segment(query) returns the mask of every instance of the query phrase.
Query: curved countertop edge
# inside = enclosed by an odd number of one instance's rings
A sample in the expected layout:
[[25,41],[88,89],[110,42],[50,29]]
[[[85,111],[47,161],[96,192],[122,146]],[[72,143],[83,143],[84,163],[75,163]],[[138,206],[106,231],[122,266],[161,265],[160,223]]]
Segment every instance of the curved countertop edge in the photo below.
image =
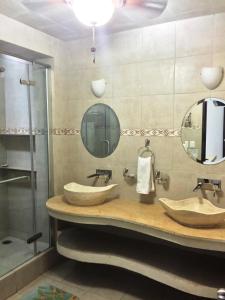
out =
[[[125,269],[142,275],[148,278],[164,284],[171,287],[181,291],[195,296],[214,299],[216,298],[217,289],[213,287],[202,284],[197,283],[191,280],[181,277],[166,270],[161,269],[151,266],[146,267],[146,265],[135,260],[121,256],[117,254],[97,253],[89,251],[74,249],[74,247],[66,247],[61,240],[62,237],[65,238],[64,234],[60,234],[59,239],[57,242],[57,251],[63,256],[81,262],[108,265]],[[69,236],[69,240],[73,241],[72,240],[71,236]]]
[[101,225],[107,225],[134,231],[150,236],[154,237],[174,243],[186,247],[212,251],[225,252],[225,241],[216,240],[212,240],[200,237],[196,237],[183,235],[173,232],[165,231],[159,228],[147,226],[145,224],[130,222],[129,220],[113,218],[113,217],[92,216],[88,215],[82,215],[71,213],[71,214],[60,212],[51,208],[47,205],[50,216],[57,219],[74,223],[86,224]]

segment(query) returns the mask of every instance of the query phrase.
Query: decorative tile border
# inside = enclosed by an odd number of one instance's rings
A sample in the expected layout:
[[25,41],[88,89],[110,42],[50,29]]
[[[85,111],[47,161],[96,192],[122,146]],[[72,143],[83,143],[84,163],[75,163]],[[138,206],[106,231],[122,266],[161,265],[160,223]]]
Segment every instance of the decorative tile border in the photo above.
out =
[[[176,137],[180,136],[180,129],[122,129],[120,133],[122,137],[123,136],[141,136],[148,137],[152,136],[163,137]],[[29,135],[29,129],[25,128],[0,128],[0,134],[3,135]],[[70,128],[54,128],[50,130],[50,134],[53,135],[80,135],[80,129]],[[33,135],[43,135],[47,134],[47,130],[45,129],[41,129],[35,128],[32,132]]]
[[[29,135],[30,133],[29,129],[27,128],[0,128],[0,134],[3,135]],[[43,135],[47,134],[47,130],[45,129],[40,129],[36,128],[32,130],[32,135]]]
[[50,132],[53,135],[80,135],[80,129],[68,128],[53,128],[55,129],[51,129]]
[[124,136],[147,136],[145,137],[152,136],[158,136],[173,137],[180,136],[180,130],[178,129],[122,129],[121,131],[121,135]]

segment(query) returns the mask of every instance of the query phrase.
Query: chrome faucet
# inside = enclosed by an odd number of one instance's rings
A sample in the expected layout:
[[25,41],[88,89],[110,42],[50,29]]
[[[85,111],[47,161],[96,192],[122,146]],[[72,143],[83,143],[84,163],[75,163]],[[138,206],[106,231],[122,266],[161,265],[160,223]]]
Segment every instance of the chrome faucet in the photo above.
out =
[[215,197],[216,193],[216,192],[220,192],[222,191],[221,186],[221,180],[212,179],[202,178],[197,178],[197,185],[193,190],[193,192],[198,190],[200,189],[202,190],[213,191],[213,194]]
[[86,177],[89,178],[94,178],[92,177],[100,178],[98,177],[103,176],[105,177],[105,181],[106,185],[108,182],[112,177],[112,170],[106,170],[96,169],[96,173],[90,175]]
[[224,288],[220,288],[217,292],[217,299],[220,300],[224,300],[225,298],[225,289]]
[[203,183],[202,182],[198,182],[198,183],[194,189],[193,188],[193,192],[194,192],[202,188]]

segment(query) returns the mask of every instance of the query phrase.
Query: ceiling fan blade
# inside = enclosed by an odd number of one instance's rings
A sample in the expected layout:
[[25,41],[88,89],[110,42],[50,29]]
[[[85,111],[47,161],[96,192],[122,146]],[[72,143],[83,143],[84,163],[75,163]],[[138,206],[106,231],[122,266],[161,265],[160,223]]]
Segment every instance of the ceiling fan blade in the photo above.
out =
[[52,5],[57,4],[62,4],[66,2],[63,0],[23,0],[22,3],[24,6],[31,10],[36,11],[44,9]]
[[141,7],[158,10],[162,10],[166,7],[168,0],[115,0],[116,6],[119,7]]

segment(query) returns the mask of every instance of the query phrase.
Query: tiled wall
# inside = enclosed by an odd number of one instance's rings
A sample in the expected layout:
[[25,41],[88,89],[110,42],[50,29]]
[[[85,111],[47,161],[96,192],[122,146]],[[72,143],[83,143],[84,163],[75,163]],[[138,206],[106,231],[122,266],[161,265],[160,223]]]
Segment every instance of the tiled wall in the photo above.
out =
[[[214,92],[209,92],[200,82],[199,73],[202,66],[213,65],[221,65],[225,67],[225,14],[219,14],[153,26],[112,35],[97,40],[97,65],[92,64],[90,55],[91,39],[64,43],[27,26],[0,15],[0,23],[4,24],[4,30],[0,34],[1,40],[47,55],[54,58],[52,77],[53,89],[53,128],[68,128],[79,129],[83,114],[88,107],[97,102],[102,102],[110,105],[115,111],[119,117],[122,129],[179,129],[183,116],[188,108],[198,100],[211,95],[225,99],[225,80]],[[135,193],[135,184],[129,183],[124,180],[122,174],[123,168],[127,167],[132,173],[136,171],[137,159],[137,149],[144,144],[145,136],[122,136],[118,148],[110,157],[102,159],[94,158],[87,152],[82,144],[79,134],[73,135],[53,135],[55,194],[62,193],[64,183],[72,181],[88,184],[92,184],[91,180],[86,179],[87,175],[92,173],[96,168],[111,168],[113,172],[113,182],[120,183],[120,196],[135,199],[141,198]],[[164,190],[161,186],[157,186],[156,195],[151,195],[149,200],[164,196],[173,197],[177,199],[194,195],[192,191],[198,176],[222,179],[225,189],[225,163],[213,166],[202,166],[189,159],[182,147],[179,137],[151,136],[151,144],[156,156],[156,167],[170,176],[170,185],[168,190]],[[95,98],[90,91],[90,81],[103,77],[107,80],[107,88],[104,98],[100,99]],[[218,205],[225,206],[225,200],[222,195],[219,200]],[[15,27],[19,33],[15,36]]]
[[[216,90],[210,92],[201,83],[199,74],[202,66],[220,65],[225,67],[225,14],[213,15],[168,23],[120,33],[98,39],[96,65],[92,65],[90,52],[91,40],[81,40],[67,43],[68,55],[67,67],[64,81],[59,84],[58,88],[67,92],[62,101],[56,103],[54,114],[55,118],[54,126],[58,128],[80,128],[82,116],[88,107],[98,102],[106,103],[114,109],[119,118],[122,129],[160,128],[179,129],[184,115],[189,107],[200,99],[211,96],[225,98],[225,79]],[[145,137],[139,136],[122,136],[116,150],[111,156],[101,159],[92,157],[85,149],[79,135],[65,136],[60,135],[54,136],[55,188],[55,193],[62,193],[63,184],[72,181],[91,185],[93,180],[85,178],[97,168],[108,168],[113,170],[113,182],[120,184],[120,195],[127,198],[140,199],[139,195],[135,193],[135,185],[125,181],[122,175],[123,168],[127,167],[132,174],[136,171],[137,163],[137,149],[144,144]],[[197,177],[222,179],[222,185],[225,190],[225,163],[212,166],[203,166],[191,160],[184,151],[179,137],[152,136],[151,145],[156,157],[156,168],[166,173],[170,176],[169,190],[164,190],[162,186],[157,185],[156,195],[150,195],[147,200],[154,200],[161,196],[171,197],[177,199],[195,195],[192,190],[196,184]],[[105,78],[107,82],[106,93],[102,99],[95,98],[90,91],[90,81],[101,78]],[[221,194],[219,199],[212,199],[219,205],[225,207],[225,199]]]

